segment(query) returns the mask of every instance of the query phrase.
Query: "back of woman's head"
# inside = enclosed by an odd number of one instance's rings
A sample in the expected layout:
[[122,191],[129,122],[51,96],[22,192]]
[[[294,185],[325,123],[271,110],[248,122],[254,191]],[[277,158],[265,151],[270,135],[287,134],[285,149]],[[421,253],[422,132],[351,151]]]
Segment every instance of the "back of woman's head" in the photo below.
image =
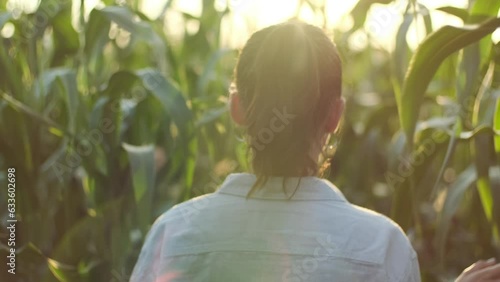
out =
[[311,155],[311,151],[322,146],[321,142],[326,133],[325,127],[333,105],[341,96],[341,62],[335,46],[322,30],[311,25],[296,21],[292,21],[266,28],[255,33],[248,41],[241,53],[235,74],[237,91],[240,98],[241,106],[244,110],[244,123],[252,155],[252,166],[255,173],[259,178],[273,176],[304,176],[316,174],[318,169],[317,156]]

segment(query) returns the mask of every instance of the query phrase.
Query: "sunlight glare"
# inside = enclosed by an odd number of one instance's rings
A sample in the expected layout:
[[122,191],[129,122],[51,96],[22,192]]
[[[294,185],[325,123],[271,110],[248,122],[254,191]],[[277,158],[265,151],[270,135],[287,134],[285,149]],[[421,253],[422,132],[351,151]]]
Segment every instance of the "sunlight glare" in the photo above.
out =
[[169,0],[156,0],[152,1],[143,1],[139,2],[141,3],[140,9],[148,18],[153,19],[157,19],[161,14],[163,8],[167,2]]
[[[77,0],[73,0],[72,7],[72,23],[73,27],[77,30],[79,30],[80,23],[79,12],[80,14],[81,1]],[[91,11],[95,8],[101,8],[103,7],[103,3],[99,0],[86,0],[84,3],[84,14],[85,20],[88,20],[88,17]]]
[[257,13],[253,15],[246,15],[249,16],[253,16],[257,15],[255,18],[258,28],[260,28],[271,25],[279,23],[285,21],[291,17],[295,12],[297,10],[298,0],[281,0],[265,1],[259,0],[261,1],[256,1],[258,9]]
[[[432,20],[432,26],[433,30],[437,30],[445,25],[460,26],[464,26],[462,20],[456,17],[440,11],[436,10],[437,8],[447,6],[451,6],[461,8],[466,8],[468,4],[467,0],[419,0],[419,3],[425,6],[429,10]],[[409,45],[411,49],[415,50],[420,43],[425,39],[425,25],[421,16],[417,24],[413,23],[412,24],[408,32],[407,40]]]
[[[285,21],[294,16],[297,12],[299,0],[215,0],[216,10],[222,11],[229,7],[230,12],[223,20],[221,45],[229,47],[241,47],[252,32],[265,27]],[[388,50],[393,50],[397,29],[402,20],[402,12],[407,1],[401,0],[396,0],[389,5],[374,4],[368,13],[365,25],[365,30],[369,35],[368,42]],[[320,0],[311,2],[317,5],[323,3],[325,7],[325,19],[309,7],[303,6],[298,15],[301,20],[323,27],[329,30],[336,28],[347,32],[352,26],[353,20],[349,13],[360,0]],[[461,19],[436,10],[438,7],[449,6],[464,8],[468,6],[468,0],[418,0],[418,2],[428,8],[432,17],[432,24],[434,30],[446,25],[462,26]],[[189,1],[173,1],[172,9],[179,13],[185,13],[197,17],[201,15],[202,9],[202,0],[191,0]],[[26,13],[33,13],[38,7],[40,0],[8,0],[6,8],[15,14],[19,12]],[[407,40],[410,48],[414,49],[425,37],[425,28],[421,19],[411,24],[407,34]],[[159,17],[165,4],[168,0],[142,0],[140,8],[141,12],[153,19]],[[102,6],[102,2],[98,0],[85,0],[85,16],[87,17],[93,8]],[[80,0],[73,0],[72,10],[73,14],[73,25],[78,28],[78,16],[80,5]],[[175,24],[165,29],[172,31],[175,29],[177,34],[184,31],[178,29],[180,22],[164,19],[167,25]],[[493,35],[493,42],[500,42],[500,31],[497,30]],[[192,24],[188,30],[192,33],[198,29]]]
[[13,36],[15,31],[15,27],[12,23],[8,22],[6,23],[5,23],[3,28],[1,29],[0,34],[3,38],[9,38]]
[[[201,16],[202,10],[202,4],[201,0],[191,0],[189,1],[174,1],[172,5],[174,9],[178,10],[191,15],[197,17]],[[158,1],[156,0],[151,0],[149,1],[154,1],[157,8],[155,9],[158,9]],[[143,1],[146,2],[148,1]]]
[[401,3],[403,1],[397,1],[387,5],[379,4],[373,4],[367,15],[365,24],[365,28],[369,35],[368,41],[374,45],[389,50],[393,49],[395,42],[395,35],[397,32],[398,27],[403,18],[402,14],[404,10]]
[[[492,35],[492,40],[494,44],[498,44],[500,41],[500,28],[497,28],[493,34]],[[500,17],[500,10],[497,16],[498,17]]]
[[10,11],[17,10],[27,14],[34,13],[37,9],[39,5],[41,0],[8,0],[6,4],[7,9]]
[[327,15],[327,23],[326,25],[328,29],[332,29],[341,26],[348,27],[352,27],[353,22],[352,18],[348,14],[355,6],[359,0],[346,0],[342,1],[336,0],[326,0],[325,6]]
[[[222,45],[230,47],[242,47],[246,40],[250,35],[254,31],[271,25],[280,23],[293,17],[297,11],[299,2],[298,0],[274,0],[270,1],[264,0],[216,0],[215,3],[216,10],[222,11],[229,6],[231,13],[225,16],[222,27]],[[349,11],[357,4],[358,0],[346,0],[342,1],[334,0],[325,0],[326,15],[327,19],[323,19],[310,8],[303,8],[299,13],[299,18],[309,23],[325,27],[330,30],[340,25],[345,29],[352,26],[352,19],[346,16]],[[173,6],[174,10],[196,16],[201,15],[201,0],[192,0],[190,1],[174,1]],[[149,17],[154,18],[158,17],[166,0],[142,0],[141,11]],[[173,27],[166,27],[169,31],[173,32]],[[179,23],[177,20],[175,29],[178,29]],[[166,19],[167,23],[171,21]]]

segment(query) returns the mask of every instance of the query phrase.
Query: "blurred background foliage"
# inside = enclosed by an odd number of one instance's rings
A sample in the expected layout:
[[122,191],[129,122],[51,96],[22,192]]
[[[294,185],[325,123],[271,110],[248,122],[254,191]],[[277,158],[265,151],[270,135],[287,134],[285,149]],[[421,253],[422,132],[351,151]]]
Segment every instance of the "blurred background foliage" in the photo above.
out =
[[[248,170],[247,150],[241,139],[241,131],[232,125],[226,113],[227,94],[238,50],[221,43],[223,20],[232,12],[229,4],[221,8],[220,1],[202,0],[200,15],[180,13],[186,24],[174,27],[179,36],[171,36],[165,29],[164,17],[175,8],[169,0],[153,19],[140,12],[140,0],[119,1],[104,0],[88,14],[78,7],[86,1],[44,0],[31,13],[7,8],[8,1],[0,2],[0,172],[0,184],[6,188],[7,168],[16,168],[17,266],[15,278],[6,272],[6,264],[2,263],[0,281],[127,281],[149,227],[155,218],[177,203],[215,190],[228,173]],[[500,198],[500,46],[492,40],[492,34],[500,24],[497,18],[500,1],[470,0],[466,8],[447,6],[437,9],[460,20],[459,25],[434,28],[432,13],[419,1],[360,0],[351,8],[351,26],[346,30],[326,27],[342,53],[344,64],[344,96],[347,101],[347,110],[338,139],[338,149],[327,175],[352,202],[387,214],[402,226],[418,251],[424,281],[443,281],[452,277],[478,258],[500,257]],[[389,50],[370,43],[353,48],[352,40],[373,25],[366,15],[374,5],[401,13],[393,48]],[[326,8],[324,1],[300,0],[296,14],[304,7],[324,20]],[[407,39],[410,26],[416,22],[423,26],[424,38],[413,49]],[[0,213],[3,226],[7,218],[6,193],[0,193]],[[4,225],[0,231],[2,258],[7,255],[7,232]]]

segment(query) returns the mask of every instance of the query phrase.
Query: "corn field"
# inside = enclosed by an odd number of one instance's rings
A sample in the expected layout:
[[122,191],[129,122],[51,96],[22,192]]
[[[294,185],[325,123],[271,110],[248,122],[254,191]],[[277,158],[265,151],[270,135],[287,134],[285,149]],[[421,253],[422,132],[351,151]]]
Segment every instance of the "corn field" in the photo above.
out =
[[[157,18],[150,18],[140,11],[140,0],[117,1],[103,0],[91,11],[71,12],[85,4],[83,0],[42,0],[34,12],[24,12],[12,8],[12,1],[0,0],[0,212],[2,227],[0,231],[1,281],[127,281],[148,230],[155,218],[174,205],[199,195],[213,192],[229,173],[249,170],[247,148],[242,139],[242,131],[230,121],[226,103],[239,49],[222,44],[223,19],[232,12],[229,5],[224,9],[216,8],[215,0],[201,0],[202,10],[200,16],[179,12],[185,22],[197,23],[195,32],[186,25],[176,27],[181,36],[173,36],[165,31],[166,16],[176,9],[168,0]],[[350,13],[353,26],[348,30],[328,29],[343,58],[344,91],[347,107],[340,132],[336,138],[336,154],[325,176],[338,186],[351,202],[388,215],[406,231],[419,255],[423,281],[445,281],[454,277],[474,261],[500,255],[500,45],[491,39],[500,24],[500,1],[482,0],[469,1],[467,8],[444,6],[437,10],[459,19],[461,24],[434,28],[432,14],[420,1],[359,0]],[[370,43],[369,29],[374,23],[367,15],[373,5],[395,8],[403,20],[398,23],[394,49],[390,51]],[[15,168],[15,276],[7,272],[10,250],[8,187],[11,177],[11,168]],[[424,26],[425,38],[413,49],[407,39],[411,24]],[[325,14],[324,1],[301,0],[298,7],[311,9],[318,17]],[[353,49],[350,43],[361,32],[367,34],[368,45]]]

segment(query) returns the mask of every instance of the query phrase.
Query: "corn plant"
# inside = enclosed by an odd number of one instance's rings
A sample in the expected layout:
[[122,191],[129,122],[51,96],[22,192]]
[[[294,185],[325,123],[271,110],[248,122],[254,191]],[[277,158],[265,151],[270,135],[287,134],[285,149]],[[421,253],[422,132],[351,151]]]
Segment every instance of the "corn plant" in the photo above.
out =
[[[220,21],[225,12],[216,11],[210,1],[206,3],[201,17],[183,16],[204,23],[196,34],[186,34],[180,43],[172,44],[163,32],[163,19],[150,19],[138,11],[133,3],[126,5],[112,5],[92,10],[87,17],[81,8],[76,29],[72,26],[71,1],[51,0],[42,3],[32,15],[4,10],[0,15],[0,28],[7,24],[15,30],[11,37],[3,38],[0,54],[1,88],[0,164],[1,168],[15,167],[18,181],[17,200],[17,216],[20,223],[17,230],[18,281],[94,281],[127,280],[139,249],[152,220],[172,205],[192,196],[191,188],[195,179],[196,161],[201,155],[212,162],[229,153],[224,143],[236,141],[221,137],[220,127],[230,128],[225,121],[213,122],[226,111],[219,97],[226,92],[231,69],[220,63],[233,51],[219,48]],[[3,271],[1,280],[10,281],[11,277]],[[221,79],[214,75],[216,71],[227,78]],[[3,211],[7,209],[6,200],[1,203]]]

